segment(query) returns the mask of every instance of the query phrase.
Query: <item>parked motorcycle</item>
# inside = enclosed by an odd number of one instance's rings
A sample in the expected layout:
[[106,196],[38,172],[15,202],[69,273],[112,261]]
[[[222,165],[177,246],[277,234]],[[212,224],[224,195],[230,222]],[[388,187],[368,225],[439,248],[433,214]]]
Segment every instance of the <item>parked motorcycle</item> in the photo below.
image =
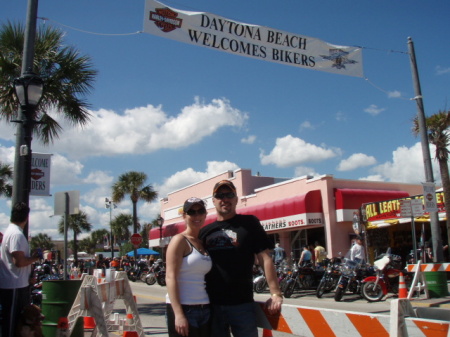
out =
[[324,263],[326,266],[324,273],[320,282],[316,290],[316,297],[321,298],[325,292],[326,293],[330,292],[335,289],[338,283],[341,274],[340,270],[341,258],[337,257],[333,257],[335,258],[325,260]]
[[145,281],[146,284],[151,285],[155,284],[157,281],[157,272],[161,269],[162,261],[161,259],[157,259],[150,268],[148,273],[146,274]]
[[361,290],[362,280],[368,276],[373,274],[373,268],[361,263],[360,259],[352,260],[350,258],[350,253],[349,251],[340,266],[340,272],[341,274],[336,288],[334,297],[335,301],[340,301],[345,293],[349,292],[355,294],[361,294]]
[[138,264],[128,270],[127,273],[128,279],[133,282],[135,282],[138,280],[145,281],[145,277],[148,272],[149,269],[146,263],[140,261]]
[[155,284],[155,280],[160,286],[165,286],[166,284],[166,276],[165,263],[161,260],[163,259],[160,259],[156,260],[152,267],[153,270],[147,275],[146,282],[149,285]]
[[302,290],[310,289],[314,285],[315,281],[315,271],[313,266],[310,262],[304,266],[300,267],[294,266],[291,272],[287,277],[282,290],[286,298],[290,298],[296,289]]
[[260,266],[255,265],[253,269],[253,290],[257,293],[262,293],[267,287],[268,286],[266,278],[262,269]]
[[402,257],[391,253],[390,247],[385,254],[380,255],[374,263],[375,275],[365,278],[362,282],[362,295],[367,301],[372,302],[380,301],[387,293],[391,292],[397,295],[399,286],[399,279],[400,273],[404,272],[405,283],[411,283],[411,275],[402,269]]

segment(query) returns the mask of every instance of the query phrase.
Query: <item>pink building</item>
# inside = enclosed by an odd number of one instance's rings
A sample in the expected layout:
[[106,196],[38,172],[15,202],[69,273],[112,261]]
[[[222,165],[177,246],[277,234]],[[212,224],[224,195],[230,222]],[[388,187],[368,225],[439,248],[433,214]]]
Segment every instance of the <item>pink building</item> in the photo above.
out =
[[172,236],[184,230],[185,226],[180,211],[185,199],[195,196],[206,200],[208,213],[206,224],[215,221],[215,209],[212,203],[212,189],[215,183],[224,179],[232,181],[237,189],[238,199],[237,212],[243,214],[252,214],[258,217],[268,234],[285,249],[287,253],[298,259],[303,245],[312,244],[317,241],[326,248],[329,257],[336,256],[341,251],[343,255],[349,250],[354,232],[354,218],[363,203],[373,202],[401,198],[422,193],[422,186],[410,184],[355,180],[336,179],[330,175],[315,177],[306,176],[290,179],[255,176],[247,169],[240,169],[233,171],[228,171],[173,192],[161,200],[161,215],[165,220],[161,232],[158,227],[151,230],[149,236],[149,247],[160,247],[160,235],[162,236],[161,245],[166,247]]

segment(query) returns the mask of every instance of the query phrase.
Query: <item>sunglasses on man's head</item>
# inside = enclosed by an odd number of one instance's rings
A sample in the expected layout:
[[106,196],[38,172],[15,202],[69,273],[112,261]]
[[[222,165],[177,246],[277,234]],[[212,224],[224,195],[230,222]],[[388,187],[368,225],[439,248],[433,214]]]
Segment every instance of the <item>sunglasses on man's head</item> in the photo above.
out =
[[186,212],[186,214],[190,215],[188,216],[198,215],[202,215],[206,214],[206,210],[205,208],[201,208],[197,210],[196,210],[191,209]]
[[214,196],[214,198],[218,199],[222,199],[226,198],[231,199],[235,197],[237,195],[233,192],[228,192],[226,193],[216,193]]

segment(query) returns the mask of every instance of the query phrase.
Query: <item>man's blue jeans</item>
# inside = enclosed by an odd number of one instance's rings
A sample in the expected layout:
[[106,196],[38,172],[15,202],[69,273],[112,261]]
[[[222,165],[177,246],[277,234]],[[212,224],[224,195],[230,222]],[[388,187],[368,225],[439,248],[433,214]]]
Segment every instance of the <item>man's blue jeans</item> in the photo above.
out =
[[230,328],[234,337],[258,337],[257,322],[256,320],[255,303],[243,303],[245,304],[233,305],[212,305],[212,336],[217,337],[230,337]]

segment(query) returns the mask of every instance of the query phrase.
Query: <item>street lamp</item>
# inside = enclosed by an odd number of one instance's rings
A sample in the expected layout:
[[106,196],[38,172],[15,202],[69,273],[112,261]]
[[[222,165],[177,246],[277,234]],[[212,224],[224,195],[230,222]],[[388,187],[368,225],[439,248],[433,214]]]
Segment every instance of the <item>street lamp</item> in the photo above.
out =
[[[31,172],[32,154],[31,147],[33,128],[36,123],[35,119],[35,111],[42,97],[44,86],[44,81],[38,76],[28,69],[21,77],[14,80],[14,84],[15,94],[20,104],[19,119],[12,121],[18,123],[16,135],[16,143],[13,182],[13,197],[12,199],[13,205],[18,202],[23,202],[29,206],[29,197],[31,186]],[[28,223],[24,230],[25,237],[28,237]]]
[[114,257],[114,244],[113,239],[112,220],[112,208],[116,208],[117,207],[112,201],[107,198],[105,198],[105,206],[108,210],[109,207],[110,215],[110,236],[111,254],[111,259],[115,258]]
[[163,262],[164,260],[163,248],[162,237],[162,229],[164,221],[164,217],[163,219],[160,215],[157,219],[157,225],[159,226],[160,232],[160,240],[161,258]]

